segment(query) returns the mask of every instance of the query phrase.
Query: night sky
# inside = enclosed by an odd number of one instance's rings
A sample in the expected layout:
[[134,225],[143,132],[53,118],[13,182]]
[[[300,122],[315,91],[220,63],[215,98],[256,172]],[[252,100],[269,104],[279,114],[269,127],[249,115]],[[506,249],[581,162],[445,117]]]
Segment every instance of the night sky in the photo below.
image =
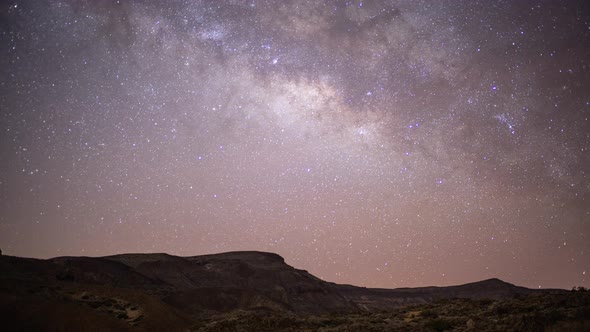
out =
[[0,19],[0,246],[4,254],[44,258],[67,255],[100,256],[128,252],[162,252],[186,256],[237,250],[272,251],[284,256],[287,263],[329,281],[372,287],[391,287],[458,284],[494,277],[531,288],[590,286],[590,11],[588,1],[181,1],[1,1]]

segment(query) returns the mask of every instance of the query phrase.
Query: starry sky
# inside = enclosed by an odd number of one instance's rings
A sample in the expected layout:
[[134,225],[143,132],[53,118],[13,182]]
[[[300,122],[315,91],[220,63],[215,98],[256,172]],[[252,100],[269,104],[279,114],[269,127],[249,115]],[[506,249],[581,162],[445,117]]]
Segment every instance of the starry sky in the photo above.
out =
[[590,286],[590,4],[586,1],[349,1],[169,0],[163,1],[66,0],[2,1],[0,15],[0,247],[5,254],[44,258],[67,255],[99,256],[127,252],[160,252],[188,256],[236,250],[272,251],[282,255],[289,264],[329,281],[372,287],[393,287],[458,284],[494,277],[531,288]]

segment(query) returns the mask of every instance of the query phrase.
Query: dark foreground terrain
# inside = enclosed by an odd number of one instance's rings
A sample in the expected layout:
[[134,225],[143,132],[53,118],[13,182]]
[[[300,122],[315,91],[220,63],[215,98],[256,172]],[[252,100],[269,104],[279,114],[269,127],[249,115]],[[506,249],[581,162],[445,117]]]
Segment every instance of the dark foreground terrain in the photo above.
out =
[[277,254],[257,252],[231,252],[222,254],[188,257],[178,257],[165,254],[128,254],[97,258],[83,257],[62,257],[46,260],[0,256],[0,318],[3,330],[44,331],[345,331],[590,331],[590,291],[532,290],[493,279],[458,286],[393,289],[371,289],[325,282],[304,271],[289,266]]

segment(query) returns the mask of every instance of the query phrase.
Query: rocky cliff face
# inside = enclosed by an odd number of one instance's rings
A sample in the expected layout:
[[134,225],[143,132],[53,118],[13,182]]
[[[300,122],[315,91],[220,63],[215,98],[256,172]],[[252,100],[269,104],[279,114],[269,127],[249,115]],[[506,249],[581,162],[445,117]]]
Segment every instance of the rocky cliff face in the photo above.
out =
[[183,308],[190,307],[192,312],[205,310],[216,311],[224,311],[238,309],[267,309],[300,313],[319,313],[339,311],[354,311],[359,309],[357,305],[342,296],[335,285],[321,280],[303,270],[296,269],[286,264],[283,258],[276,254],[257,252],[232,252],[223,254],[189,257],[158,256],[146,255],[122,255],[107,257],[107,259],[125,264],[155,282],[161,282],[170,288],[162,300],[174,306]]

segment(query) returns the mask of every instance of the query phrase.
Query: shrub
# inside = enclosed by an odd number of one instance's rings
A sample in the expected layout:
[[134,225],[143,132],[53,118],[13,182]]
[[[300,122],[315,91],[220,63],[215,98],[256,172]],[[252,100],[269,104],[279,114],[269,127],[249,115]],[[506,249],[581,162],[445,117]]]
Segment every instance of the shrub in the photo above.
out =
[[446,330],[452,330],[455,324],[451,321],[443,318],[436,318],[438,319],[434,319],[426,321],[424,325],[425,328],[439,332],[442,332]]
[[438,314],[435,310],[429,309],[425,309],[427,310],[423,310],[420,314],[421,317],[426,318],[430,318],[435,319],[433,318],[438,318],[439,315]]

